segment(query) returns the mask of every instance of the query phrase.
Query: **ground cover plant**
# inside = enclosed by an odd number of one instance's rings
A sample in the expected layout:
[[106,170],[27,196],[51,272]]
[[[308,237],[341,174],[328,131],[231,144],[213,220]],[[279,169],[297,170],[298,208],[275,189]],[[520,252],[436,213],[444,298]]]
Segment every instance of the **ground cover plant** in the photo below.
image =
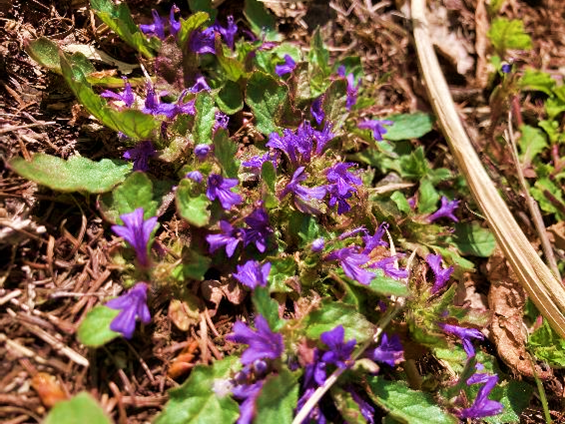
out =
[[[81,376],[62,385],[52,370],[70,372],[61,361],[32,352],[22,335],[2,335],[5,354],[22,362],[44,408],[28,413],[20,408],[5,412],[50,423],[153,421],[159,423],[385,422],[432,423],[482,422],[497,423],[559,419],[564,343],[520,288],[469,192],[465,179],[451,161],[429,108],[409,88],[415,107],[394,107],[393,70],[367,70],[366,60],[351,49],[338,54],[320,25],[301,39],[292,41],[282,33],[281,9],[268,9],[261,1],[247,0],[231,12],[228,6],[213,7],[212,2],[162,3],[143,16],[112,0],[90,0],[91,24],[100,23],[113,45],[127,50],[138,63],[131,69],[98,69],[82,49],[70,50],[46,35],[21,39],[27,55],[68,87],[77,101],[72,121],[89,121],[87,130],[104,140],[102,152],[87,147],[81,154],[29,153],[25,147],[7,161],[7,170],[38,185],[42,197],[83,216],[78,239],[65,229],[64,212],[59,223],[68,248],[55,250],[55,237],[46,240],[47,266],[22,254],[14,240],[0,304],[10,304],[5,320],[23,319],[27,329],[81,368]],[[562,82],[552,73],[524,65],[534,44],[522,21],[504,11],[504,2],[479,3],[476,21],[483,25],[484,50],[477,53],[485,72],[477,76],[488,92],[489,118],[484,127],[483,155],[506,197],[522,214],[530,235],[557,276],[563,272],[563,147],[562,116],[565,106]],[[332,8],[344,18],[354,11],[378,19],[377,9],[353,1],[349,12],[335,3]],[[89,271],[55,273],[80,254],[88,255]],[[520,194],[530,195],[542,211],[530,219],[520,208]],[[27,223],[13,231],[36,240],[48,229]],[[67,276],[84,281],[90,274],[90,287],[71,291],[65,283]],[[46,329],[62,330],[74,341],[68,347]],[[550,227],[551,240],[533,229],[535,219]],[[12,390],[21,384],[17,372],[2,381]],[[96,217],[96,227],[87,228],[85,212]],[[62,301],[73,314],[57,316]],[[389,23],[390,37],[405,30]],[[463,58],[453,65],[465,75]],[[26,274],[12,272],[18,263]],[[25,287],[13,278],[20,274]]]

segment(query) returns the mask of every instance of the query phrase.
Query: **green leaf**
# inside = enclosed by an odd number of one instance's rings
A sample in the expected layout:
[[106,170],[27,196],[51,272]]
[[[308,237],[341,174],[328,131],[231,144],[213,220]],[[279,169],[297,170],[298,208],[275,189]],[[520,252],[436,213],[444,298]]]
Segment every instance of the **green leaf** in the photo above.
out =
[[542,326],[535,330],[528,340],[528,348],[538,360],[546,361],[551,367],[565,368],[565,340],[560,337],[550,326],[547,322],[547,320],[544,320]]
[[[41,37],[30,42],[26,48],[28,55],[37,62],[51,71],[62,75],[61,65],[59,55],[60,49],[57,44],[44,37]],[[79,68],[84,75],[88,75],[96,71],[95,67],[92,64],[82,53],[76,53],[72,55],[65,54],[67,60],[75,66]]]
[[215,20],[218,12],[216,8],[213,7],[212,0],[188,0],[189,7],[192,13],[199,12],[204,12],[208,14],[210,22],[216,21]]
[[275,168],[273,164],[269,159],[263,163],[261,171],[261,175],[263,180],[267,186],[271,194],[275,194],[276,174]]
[[110,0],[91,0],[91,6],[99,18],[129,45],[138,51],[147,58],[150,59],[154,56],[154,51],[157,50],[158,43],[155,41],[149,41],[139,28],[132,18],[131,13],[126,3],[121,3],[116,5]]
[[288,88],[280,84],[270,75],[260,72],[254,72],[248,82],[246,93],[246,102],[255,114],[257,130],[265,135],[269,135],[279,129],[275,122],[286,99],[288,94]]
[[456,223],[453,241],[459,250],[463,255],[468,255],[480,257],[489,257],[493,252],[496,246],[496,240],[490,231],[486,228],[481,227],[478,222],[475,221],[471,223]]
[[201,12],[196,12],[190,16],[186,19],[180,18],[181,27],[177,35],[177,44],[181,49],[186,47],[188,42],[189,38],[193,31],[199,28],[204,24],[211,19],[209,13]]
[[420,146],[414,151],[409,155],[405,155],[401,156],[400,160],[401,174],[403,177],[415,180],[420,180],[424,178],[429,172],[430,168],[426,159],[424,150],[422,146]]
[[270,296],[268,288],[264,287],[257,287],[253,290],[252,301],[256,312],[262,315],[267,321],[271,329],[275,332],[279,331],[284,324],[284,320],[281,319],[278,312],[279,306],[277,302]]
[[226,176],[230,178],[237,178],[239,167],[239,161],[236,156],[239,147],[238,143],[231,140],[225,130],[219,129],[214,136],[214,153],[223,169]]
[[57,403],[49,413],[43,422],[45,424],[81,424],[85,423],[94,424],[111,424],[112,422],[109,417],[105,414],[104,410],[92,396],[86,392],[81,392],[70,400]]
[[196,114],[195,117],[193,134],[195,137],[196,144],[211,144],[212,131],[215,123],[216,109],[214,105],[214,99],[208,92],[202,91],[197,95],[195,103]]
[[182,263],[175,267],[172,273],[173,278],[179,281],[193,280],[202,281],[205,274],[208,270],[212,261],[210,257],[202,255],[195,250],[190,249],[186,249],[183,253]]
[[276,19],[269,13],[267,11],[263,3],[258,0],[245,0],[244,14],[253,32],[257,37],[266,41],[280,41],[281,38],[277,31]]
[[105,100],[96,94],[92,89],[80,67],[68,62],[63,53],[61,52],[59,57],[63,75],[67,83],[77,98],[88,111],[106,126],[114,130],[122,133],[135,140],[143,140],[152,139],[157,130],[160,126],[160,122],[155,119],[152,115],[145,114],[140,111],[130,109],[119,111],[110,108]]
[[545,212],[556,213],[561,220],[565,219],[565,215],[549,200],[547,194],[552,195],[555,199],[555,201],[565,205],[563,198],[563,189],[555,184],[549,177],[538,178],[533,188],[530,188],[530,193],[539,204],[540,208]]
[[319,308],[313,311],[306,317],[304,326],[307,336],[312,339],[317,340],[322,333],[332,330],[339,325],[343,326],[345,330],[345,340],[356,339],[357,343],[362,343],[372,337],[375,330],[374,325],[367,320],[363,315],[357,312],[354,306],[328,300],[322,302]]
[[331,72],[329,56],[329,52],[325,46],[322,39],[321,34],[319,26],[315,31],[311,39],[310,50],[308,54],[308,62],[313,68],[310,73],[314,75],[320,73],[325,77],[329,76]]
[[99,347],[122,335],[109,329],[109,327],[114,318],[121,312],[104,306],[97,306],[88,312],[85,318],[81,323],[77,332],[77,338],[80,343],[90,347]]
[[405,195],[401,192],[399,191],[394,191],[390,197],[394,202],[400,211],[408,215],[411,214],[412,210]]
[[525,71],[523,75],[519,81],[519,85],[522,90],[539,91],[543,92],[549,96],[553,96],[553,90],[555,86],[556,82],[548,73],[534,69],[530,68]]
[[291,423],[293,418],[293,414],[298,398],[299,385],[295,376],[284,367],[278,375],[271,375],[266,378],[260,393],[256,401],[256,416],[253,422],[262,423],[277,423],[282,424]]
[[487,34],[497,53],[503,58],[508,49],[528,50],[532,48],[532,42],[530,36],[525,33],[523,22],[520,20],[511,20],[501,17],[497,17],[492,21],[491,26]]
[[293,291],[286,285],[286,280],[296,275],[296,262],[293,256],[289,256],[284,258],[278,257],[273,257],[267,258],[272,264],[271,270],[268,277],[269,288],[271,292],[289,292]]
[[437,208],[436,206],[438,201],[440,200],[440,196],[430,180],[426,178],[421,181],[420,186],[418,191],[419,195],[418,200],[418,211],[423,214],[426,213],[430,213],[434,212]]
[[518,140],[518,145],[520,152],[520,161],[523,163],[531,163],[532,160],[548,146],[545,134],[542,130],[524,124],[520,126],[521,137]]
[[394,125],[386,126],[387,130],[383,137],[388,140],[395,141],[413,139],[419,138],[431,131],[433,127],[433,119],[431,115],[423,112],[418,112],[410,114],[403,114],[391,115],[385,119],[394,121]]
[[342,127],[343,123],[350,116],[346,108],[347,90],[347,82],[341,78],[336,80],[332,81],[325,91],[325,92],[322,102],[322,108],[326,114],[326,118],[327,122],[332,122],[334,131]]
[[131,172],[132,165],[118,160],[103,159],[98,162],[79,156],[73,156],[66,160],[53,156],[41,153],[33,154],[31,163],[19,157],[13,158],[9,163],[10,167],[21,176],[57,191],[66,192],[103,193],[109,191],[116,185],[125,180],[127,174]]
[[236,82],[246,75],[245,64],[236,58],[226,56],[224,50],[230,50],[223,45],[219,36],[217,36],[215,41],[216,53],[216,57],[223,71],[223,76],[229,80],[229,81]]
[[121,223],[119,216],[125,214],[132,212],[141,206],[144,210],[144,220],[156,215],[159,204],[157,200],[155,200],[153,192],[153,184],[147,175],[143,172],[138,171],[129,175],[127,179],[110,193],[101,196],[100,201],[100,206],[106,218],[115,223]]
[[216,102],[221,111],[229,115],[233,115],[243,109],[243,98],[240,86],[236,83],[228,80],[225,84],[220,90],[216,98]]
[[211,214],[208,208],[211,203],[205,194],[195,194],[193,191],[193,182],[188,179],[183,179],[179,185],[176,194],[176,202],[178,211],[180,216],[191,224],[197,227],[202,227],[209,224]]
[[374,402],[389,412],[391,416],[401,422],[413,424],[428,424],[432,422],[435,424],[456,424],[459,422],[457,418],[445,412],[435,404],[431,396],[422,392],[416,391],[409,388],[404,382],[398,381],[388,381],[381,377],[369,377],[367,380],[370,388],[369,395]]
[[234,423],[239,416],[239,406],[231,397],[229,381],[238,364],[238,357],[230,356],[222,360],[215,361],[212,367],[198,365],[193,369],[188,380],[179,387],[169,390],[169,401],[162,412],[155,420],[155,424],[227,424]]
[[362,286],[373,292],[381,295],[390,296],[406,297],[410,294],[407,285],[403,282],[384,275],[382,271],[378,270],[375,278],[372,280],[368,286]]

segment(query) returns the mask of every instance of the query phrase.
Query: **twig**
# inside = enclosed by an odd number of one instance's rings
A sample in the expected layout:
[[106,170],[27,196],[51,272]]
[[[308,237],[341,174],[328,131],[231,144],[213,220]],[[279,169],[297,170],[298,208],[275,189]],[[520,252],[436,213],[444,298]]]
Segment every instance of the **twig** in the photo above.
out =
[[512,215],[483,166],[461,123],[448,87],[440,67],[429,33],[425,12],[425,0],[411,0],[411,8],[413,23],[413,33],[421,71],[428,91],[430,101],[461,172],[465,176],[472,195],[485,216],[487,222],[505,256],[519,280],[540,312],[560,335],[565,338],[565,288],[538,256]]
[[557,264],[552,247],[548,238],[547,233],[539,207],[538,203],[533,198],[530,194],[523,172],[519,158],[512,125],[512,113],[510,110],[508,121],[509,128],[505,131],[511,148],[519,182],[526,198],[527,205],[529,210],[541,243],[542,248],[549,267],[557,278],[561,280],[561,278]]

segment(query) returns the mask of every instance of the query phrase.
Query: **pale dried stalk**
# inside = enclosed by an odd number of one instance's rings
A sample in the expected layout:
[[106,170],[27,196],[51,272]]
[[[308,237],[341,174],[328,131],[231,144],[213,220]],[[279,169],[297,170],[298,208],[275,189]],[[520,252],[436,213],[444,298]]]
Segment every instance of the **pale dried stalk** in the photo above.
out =
[[482,211],[490,228],[510,265],[533,302],[555,331],[565,338],[565,289],[542,261],[525,236],[482,165],[461,123],[446,82],[441,70],[429,35],[425,13],[425,0],[411,0],[411,8],[414,37],[421,71],[427,88],[430,101],[460,170],[465,176],[474,198]]

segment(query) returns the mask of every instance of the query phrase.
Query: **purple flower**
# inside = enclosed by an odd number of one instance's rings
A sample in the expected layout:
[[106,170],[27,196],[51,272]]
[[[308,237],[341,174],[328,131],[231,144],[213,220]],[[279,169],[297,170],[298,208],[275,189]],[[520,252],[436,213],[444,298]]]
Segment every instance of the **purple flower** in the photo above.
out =
[[221,111],[217,111],[215,115],[215,121],[213,129],[215,132],[218,128],[227,129],[229,122],[229,116],[222,112]]
[[233,333],[226,336],[226,340],[242,344],[250,345],[243,353],[241,357],[241,363],[245,365],[251,364],[259,359],[268,359],[275,360],[281,357],[284,349],[283,339],[282,335],[271,331],[265,318],[261,315],[257,315],[255,321],[257,331],[251,330],[245,323],[238,321],[234,324]]
[[350,361],[352,352],[355,348],[356,342],[355,338],[346,342],[344,341],[345,333],[343,325],[339,325],[330,331],[322,333],[320,337],[321,341],[330,349],[322,355],[322,360],[328,364],[333,364],[341,368],[346,368],[351,364],[346,364],[346,362]]
[[379,225],[373,236],[363,236],[363,240],[365,244],[365,247],[362,253],[368,254],[374,249],[379,246],[388,247],[388,243],[382,240],[382,238],[386,232],[388,228],[388,223],[384,222]]
[[337,186],[337,191],[340,195],[344,195],[350,192],[357,192],[357,186],[362,184],[362,180],[348,170],[355,164],[342,162],[334,165],[335,166],[330,167],[325,170],[327,181]]
[[195,171],[188,172],[184,177],[192,180],[198,183],[202,182],[203,178],[203,176],[201,172],[197,170],[193,170]]
[[292,72],[296,66],[296,62],[294,61],[290,55],[286,54],[284,57],[284,64],[278,65],[275,66],[275,72],[280,78],[284,75]]
[[191,34],[189,41],[189,50],[195,53],[202,54],[206,53],[215,54],[215,31],[213,27],[210,27],[204,30],[194,30]]
[[180,21],[177,21],[174,16],[176,12],[180,12],[180,9],[174,4],[173,4],[170,10],[169,19],[169,30],[172,36],[176,37],[177,34],[180,30],[181,26]]
[[206,80],[203,76],[199,76],[196,80],[195,84],[189,89],[189,92],[193,93],[197,93],[201,91],[210,91],[211,89],[209,85],[207,84]]
[[234,179],[224,178],[220,175],[216,174],[211,174],[208,178],[208,187],[206,193],[209,200],[213,201],[218,199],[225,210],[231,209],[235,205],[242,203],[242,197],[238,194],[232,192],[231,189],[238,184],[238,180]]
[[512,65],[507,63],[504,63],[501,68],[501,71],[506,74],[508,74],[510,73],[512,69]]
[[258,286],[266,287],[267,283],[267,278],[271,268],[271,263],[267,262],[261,267],[260,263],[254,260],[249,260],[242,266],[237,265],[237,273],[233,273],[233,277],[241,283],[247,286],[253,290]]
[[258,155],[250,158],[249,160],[243,162],[242,165],[245,167],[252,168],[252,170],[255,175],[259,175],[261,172],[263,164],[267,161],[271,161],[271,162],[276,170],[277,166],[277,161],[280,153],[276,151],[270,151],[261,156]]
[[234,23],[234,18],[230,15],[227,19],[227,26],[225,28],[218,24],[215,25],[216,29],[222,36],[227,46],[232,50],[234,49],[235,36],[238,30],[237,24]]
[[484,336],[479,330],[472,328],[466,328],[458,326],[447,324],[439,323],[438,325],[444,332],[455,335],[461,339],[463,344],[463,347],[469,358],[475,356],[475,352],[474,348],[470,339],[475,338],[475,339],[484,340]]
[[357,247],[345,247],[329,254],[325,259],[328,260],[338,260],[341,264],[343,270],[346,276],[362,284],[367,285],[375,278],[375,274],[361,268],[361,266],[366,264],[369,259],[368,255],[364,254],[355,253]]
[[[486,417],[496,415],[503,411],[503,405],[499,402],[488,399],[488,396],[498,381],[498,375],[493,375],[487,379],[486,383],[480,388],[474,401],[472,406],[461,411],[460,418],[465,419],[473,419]],[[468,383],[471,378],[466,382],[469,385],[474,383]]]
[[[300,398],[297,403],[297,410],[301,409],[314,393],[317,387],[323,385],[326,379],[326,363],[321,359],[323,352],[316,348],[315,347],[313,362],[305,366],[303,383],[302,387],[304,391],[303,395]],[[304,421],[309,422],[313,419],[320,424],[327,422],[326,418],[322,414],[320,409],[317,405],[307,417],[310,421]]]
[[322,130],[323,131],[313,130],[313,136],[316,141],[316,145],[315,154],[317,155],[321,155],[327,143],[335,137],[335,135],[332,131],[333,125],[327,121]]
[[137,146],[124,152],[123,157],[126,159],[134,161],[133,167],[133,171],[141,171],[145,172],[149,170],[148,161],[150,157],[154,156],[156,152],[151,141],[144,141],[137,144]]
[[325,245],[325,241],[323,237],[320,237],[312,242],[311,247],[311,251],[315,253],[318,253],[323,251]]
[[202,161],[206,159],[211,150],[211,145],[207,144],[197,144],[194,148],[194,154],[199,161]]
[[440,218],[444,217],[449,218],[457,223],[459,221],[457,217],[453,214],[454,211],[458,206],[461,201],[457,200],[449,201],[446,196],[442,196],[441,201],[441,205],[439,209],[435,212],[429,216],[428,215],[427,221],[431,223]]
[[256,401],[261,391],[264,381],[265,380],[259,380],[252,384],[245,384],[237,385],[232,388],[232,394],[237,400],[244,401],[239,405],[240,415],[237,421],[237,424],[251,424],[256,413]]
[[364,417],[368,424],[374,424],[374,413],[375,411],[373,407],[358,394],[358,392],[351,387],[346,387],[347,392],[349,392],[353,399],[358,405],[362,416]]
[[100,94],[101,97],[110,98],[115,100],[122,101],[126,107],[130,107],[134,104],[135,98],[133,92],[132,87],[126,77],[121,77],[124,81],[124,90],[118,94],[108,90],[106,90]]
[[404,361],[404,353],[402,345],[400,341],[400,337],[396,334],[389,338],[387,334],[384,332],[379,346],[370,351],[367,352],[369,357],[376,362],[384,363],[392,367]]
[[[340,240],[345,240],[345,239],[357,236],[359,234],[367,234],[367,229],[363,226],[361,226],[341,234],[338,238]],[[366,253],[368,252],[364,252],[362,253]]]
[[358,91],[361,81],[360,79],[356,84],[354,73],[350,73],[346,75],[346,69],[344,65],[341,65],[338,69],[338,74],[342,77],[346,78],[347,84],[347,90],[346,109],[349,111],[356,104],[357,100]]
[[219,223],[221,231],[219,234],[211,234],[206,236],[206,240],[210,246],[210,254],[223,247],[225,247],[226,255],[230,258],[232,257],[238,245],[242,241],[241,234],[241,230],[235,228],[228,222],[222,219]]
[[373,119],[375,120],[366,120],[358,124],[359,129],[370,129],[373,133],[374,139],[378,141],[382,141],[384,134],[386,134],[387,130],[383,125],[393,125],[395,121],[385,120],[379,120]]
[[311,113],[315,120],[318,125],[321,125],[325,117],[325,115],[324,111],[322,107],[323,96],[319,97],[313,101],[310,109]]
[[147,283],[139,282],[124,295],[106,302],[106,306],[112,309],[122,311],[112,321],[110,325],[110,330],[121,333],[126,339],[131,339],[135,330],[136,322],[137,317],[144,324],[148,324],[151,320],[150,313],[146,303],[147,299]]
[[180,95],[176,103],[162,103],[156,93],[152,84],[148,83],[147,86],[146,99],[142,112],[146,114],[157,115],[163,115],[170,119],[172,119],[179,114],[188,114],[195,115],[194,99],[184,103],[182,101],[188,90],[184,90]]
[[155,36],[161,40],[165,40],[166,36],[165,35],[165,30],[163,21],[156,10],[153,9],[152,12],[153,20],[153,24],[143,25],[139,25],[141,32],[148,36]]
[[455,269],[451,266],[442,270],[441,263],[442,259],[441,255],[428,254],[426,258],[426,262],[427,262],[435,277],[435,281],[431,290],[432,294],[436,293],[445,286],[454,270]]
[[245,218],[245,222],[249,228],[245,229],[243,239],[245,247],[253,243],[259,252],[264,253],[266,249],[268,236],[269,237],[273,232],[272,228],[270,227],[268,213],[262,206],[253,211],[250,215]]
[[318,206],[319,201],[325,197],[326,193],[326,187],[323,186],[308,188],[301,185],[299,183],[307,179],[308,175],[304,173],[304,167],[299,167],[294,173],[291,180],[283,190],[280,195],[281,199],[291,192],[294,196],[294,201],[297,208],[304,213],[316,214],[320,213]]
[[390,257],[387,257],[371,265],[371,268],[375,268],[380,269],[388,276],[395,279],[403,279],[408,278],[408,271],[405,269],[398,269],[395,264],[397,259],[394,255]]
[[152,217],[144,221],[144,212],[143,208],[137,208],[135,211],[130,213],[121,215],[120,217],[124,224],[123,226],[119,225],[114,225],[111,227],[113,232],[124,239],[130,246],[134,248],[140,265],[145,268],[149,266],[148,249],[148,245],[151,234],[157,223],[157,217]]

